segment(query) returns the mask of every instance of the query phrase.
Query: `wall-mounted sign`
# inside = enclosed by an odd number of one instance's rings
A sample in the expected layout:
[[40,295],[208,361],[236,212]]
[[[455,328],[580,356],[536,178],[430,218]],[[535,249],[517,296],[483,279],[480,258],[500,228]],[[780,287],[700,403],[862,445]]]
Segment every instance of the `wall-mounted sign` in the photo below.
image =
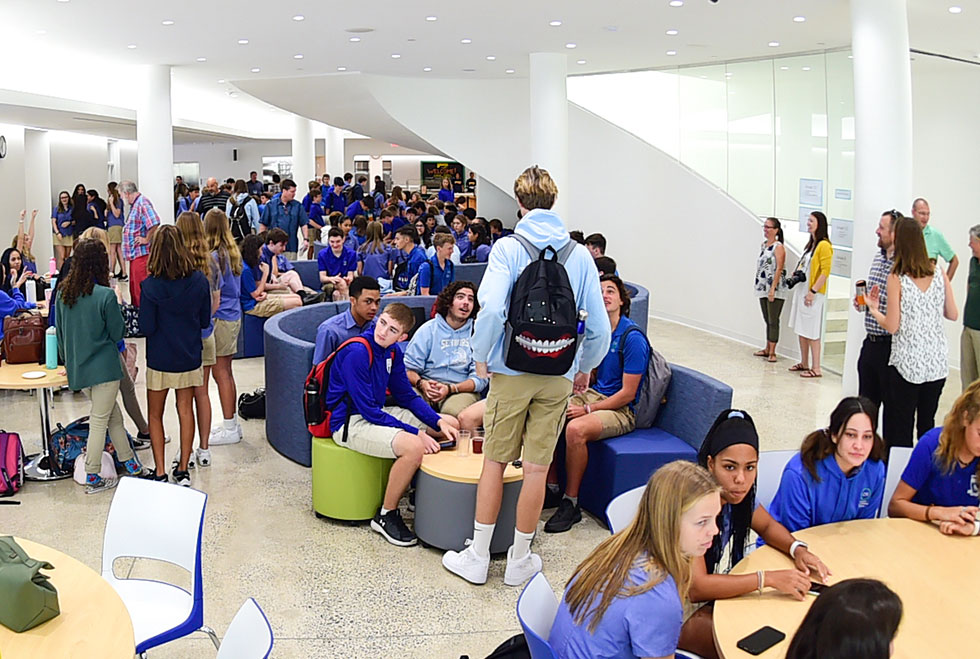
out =
[[834,247],[831,274],[844,277],[851,277],[851,268],[852,252],[847,249]]
[[852,191],[849,189],[836,188],[835,191],[835,199],[848,201],[852,199]]
[[819,208],[823,206],[823,180],[819,179],[813,179],[801,178],[799,181],[799,204],[802,205],[815,207]]
[[834,247],[853,247],[853,221],[839,218],[831,218],[830,223],[830,238]]
[[464,166],[458,162],[446,161],[437,162],[433,161],[424,161],[420,163],[421,169],[421,173],[422,185],[425,185],[430,193],[440,190],[442,178],[448,178],[454,186],[458,182],[461,186],[465,178]]

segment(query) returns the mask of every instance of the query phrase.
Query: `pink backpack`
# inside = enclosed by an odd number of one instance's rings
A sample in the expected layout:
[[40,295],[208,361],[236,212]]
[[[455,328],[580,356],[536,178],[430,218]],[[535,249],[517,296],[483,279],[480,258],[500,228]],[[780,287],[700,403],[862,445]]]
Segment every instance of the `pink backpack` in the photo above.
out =
[[0,430],[0,497],[13,496],[24,484],[24,456],[22,444],[19,435],[15,433],[10,433]]

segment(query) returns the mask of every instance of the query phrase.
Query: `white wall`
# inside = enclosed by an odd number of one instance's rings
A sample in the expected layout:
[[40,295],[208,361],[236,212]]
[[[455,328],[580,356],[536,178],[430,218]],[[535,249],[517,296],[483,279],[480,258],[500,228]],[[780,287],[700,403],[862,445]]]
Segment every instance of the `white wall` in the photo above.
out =
[[[258,171],[261,177],[263,157],[270,156],[282,157],[291,155],[291,140],[265,140],[259,141],[226,142],[205,142],[174,145],[174,163],[198,162],[202,182],[212,175],[220,181],[230,177],[248,179],[250,171]],[[238,149],[238,161],[233,160],[233,149]]]
[[496,218],[501,220],[505,228],[513,228],[518,220],[516,216],[518,206],[512,192],[502,190],[486,179],[477,175],[477,214],[489,220]]
[[104,199],[107,181],[108,144],[105,137],[56,131],[49,131],[52,196],[52,205],[59,190],[68,190],[70,194],[76,184],[83,183],[87,189],[95,188]]
[[6,248],[16,232],[20,209],[25,208],[25,132],[23,126],[0,124],[0,134],[5,137],[7,144],[7,156],[0,160],[0,247]]

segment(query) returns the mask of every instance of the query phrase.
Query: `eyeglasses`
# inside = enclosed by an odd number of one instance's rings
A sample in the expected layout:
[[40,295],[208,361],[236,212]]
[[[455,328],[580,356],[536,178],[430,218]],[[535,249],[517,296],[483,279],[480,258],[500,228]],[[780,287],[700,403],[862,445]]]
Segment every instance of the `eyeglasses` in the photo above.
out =
[[892,209],[892,210],[887,211],[883,214],[885,215],[889,215],[894,219],[892,220],[896,220],[902,217],[902,216],[901,212],[897,211],[896,209]]

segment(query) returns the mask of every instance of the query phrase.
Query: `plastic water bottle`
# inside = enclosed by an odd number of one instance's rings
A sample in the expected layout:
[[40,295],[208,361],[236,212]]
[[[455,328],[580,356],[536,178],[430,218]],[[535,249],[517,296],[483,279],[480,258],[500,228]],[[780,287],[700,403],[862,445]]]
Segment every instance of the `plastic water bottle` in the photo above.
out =
[[26,281],[26,300],[28,303],[35,304],[37,303],[37,283],[33,279]]
[[47,369],[52,370],[56,369],[58,365],[58,352],[56,327],[50,327],[46,330],[45,339],[45,365]]
[[57,263],[56,258],[52,256],[49,261],[49,275],[54,276],[57,271]]

